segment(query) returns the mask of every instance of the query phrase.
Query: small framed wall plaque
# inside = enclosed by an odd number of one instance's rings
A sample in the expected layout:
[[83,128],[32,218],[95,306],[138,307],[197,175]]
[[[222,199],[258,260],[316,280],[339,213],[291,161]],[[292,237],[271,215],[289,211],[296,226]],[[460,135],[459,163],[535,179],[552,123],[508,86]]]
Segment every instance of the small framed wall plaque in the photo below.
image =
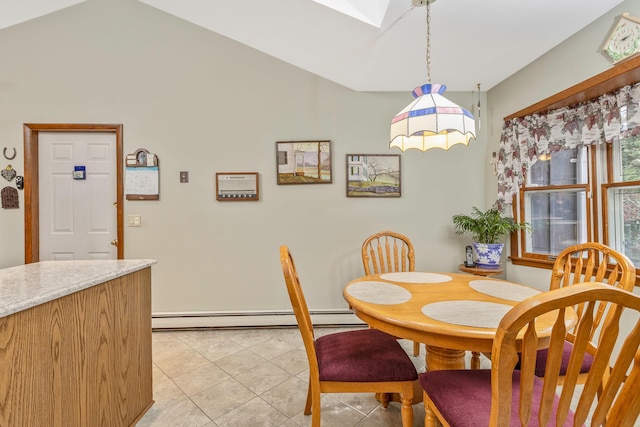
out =
[[255,201],[259,200],[259,174],[256,172],[225,172],[221,173],[216,173],[216,200],[221,201]]

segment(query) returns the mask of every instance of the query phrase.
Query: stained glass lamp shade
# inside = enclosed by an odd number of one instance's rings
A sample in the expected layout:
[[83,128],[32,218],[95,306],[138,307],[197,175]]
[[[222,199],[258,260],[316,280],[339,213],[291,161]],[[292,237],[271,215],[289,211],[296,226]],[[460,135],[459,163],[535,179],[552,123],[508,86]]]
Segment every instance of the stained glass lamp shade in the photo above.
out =
[[475,131],[475,122],[472,114],[467,110],[450,101],[442,95],[446,89],[446,85],[434,84],[426,84],[415,89],[412,93],[415,100],[393,117],[391,122],[390,147],[396,147],[404,151],[410,149],[417,149],[425,151],[431,148],[440,148],[446,150],[457,144],[468,145],[469,141],[476,138]]

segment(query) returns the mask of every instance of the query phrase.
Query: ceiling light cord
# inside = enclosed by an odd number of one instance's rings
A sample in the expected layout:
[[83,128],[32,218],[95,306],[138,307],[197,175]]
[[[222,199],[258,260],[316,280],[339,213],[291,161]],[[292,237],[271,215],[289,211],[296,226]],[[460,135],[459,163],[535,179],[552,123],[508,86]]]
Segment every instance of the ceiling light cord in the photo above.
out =
[[481,84],[477,82],[477,101],[476,112],[477,124],[478,130],[481,129],[481,100],[480,102],[481,90],[480,91]]
[[431,45],[430,22],[431,22],[430,15],[430,11],[431,1],[427,1],[426,6],[427,13],[426,14],[426,27],[427,25],[426,43],[427,47],[426,52],[427,78],[427,83],[431,83]]

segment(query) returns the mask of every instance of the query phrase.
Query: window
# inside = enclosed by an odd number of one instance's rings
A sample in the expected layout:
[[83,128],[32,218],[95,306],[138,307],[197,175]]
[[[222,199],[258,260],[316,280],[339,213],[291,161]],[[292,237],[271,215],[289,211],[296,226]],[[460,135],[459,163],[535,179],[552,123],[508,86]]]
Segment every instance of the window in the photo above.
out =
[[495,153],[493,162],[498,178],[498,199],[506,205],[513,203],[512,210],[516,220],[530,222],[533,231],[512,236],[510,259],[515,264],[546,268],[551,268],[556,255],[568,246],[588,241],[598,241],[626,254],[636,266],[637,273],[640,266],[640,102],[640,57],[625,70],[612,69],[506,118],[499,151]]
[[529,222],[532,226],[532,233],[524,233],[522,257],[534,260],[551,260],[568,246],[594,240],[600,241],[627,255],[636,266],[640,266],[640,136],[631,136],[610,144],[577,148],[559,151],[538,159],[528,170],[525,184],[521,189],[518,203],[521,207],[518,220]]
[[288,155],[287,151],[278,151],[278,164],[279,166],[288,165]]
[[637,267],[640,266],[640,136],[631,136],[614,143],[607,153],[608,164],[612,167],[611,184],[602,184],[602,192],[604,199],[604,205],[605,243],[619,251],[625,253]]
[[524,220],[532,225],[532,232],[525,234],[526,253],[536,258],[547,258],[555,256],[568,246],[588,240],[589,236],[589,224],[587,212],[588,174],[587,147],[557,151],[538,159],[529,169],[520,202],[524,207]]

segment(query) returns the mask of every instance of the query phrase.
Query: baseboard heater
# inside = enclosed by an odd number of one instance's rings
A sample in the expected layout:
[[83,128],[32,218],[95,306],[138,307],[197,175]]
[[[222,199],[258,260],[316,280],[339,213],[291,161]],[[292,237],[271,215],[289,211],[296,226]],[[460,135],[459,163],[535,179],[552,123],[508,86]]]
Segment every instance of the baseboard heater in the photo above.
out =
[[[275,327],[298,326],[293,311],[244,311],[242,312],[197,312],[175,313],[152,313],[152,330],[173,329],[220,328],[259,327]],[[314,325],[323,326],[346,326],[363,325],[364,323],[348,310],[318,310],[309,312]]]

